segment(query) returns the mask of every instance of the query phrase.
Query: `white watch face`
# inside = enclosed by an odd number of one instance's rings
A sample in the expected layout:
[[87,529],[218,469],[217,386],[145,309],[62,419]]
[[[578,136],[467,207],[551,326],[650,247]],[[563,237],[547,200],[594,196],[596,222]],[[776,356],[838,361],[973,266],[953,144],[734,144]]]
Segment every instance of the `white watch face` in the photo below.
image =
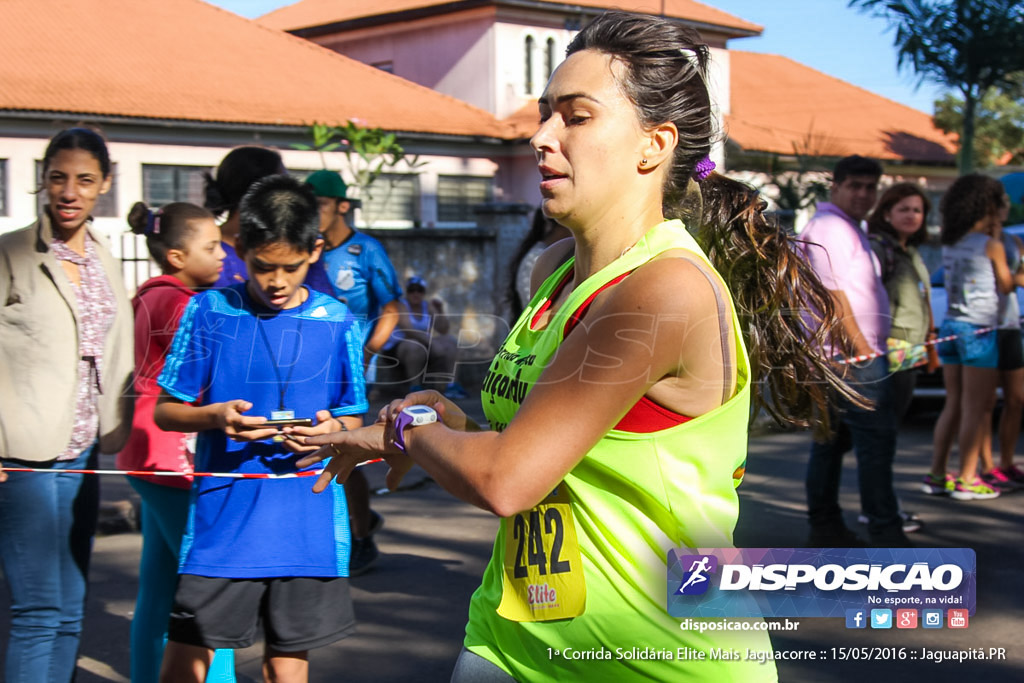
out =
[[422,405],[417,405],[404,408],[402,412],[412,417],[411,426],[418,426],[433,423],[437,421],[437,413],[430,407]]

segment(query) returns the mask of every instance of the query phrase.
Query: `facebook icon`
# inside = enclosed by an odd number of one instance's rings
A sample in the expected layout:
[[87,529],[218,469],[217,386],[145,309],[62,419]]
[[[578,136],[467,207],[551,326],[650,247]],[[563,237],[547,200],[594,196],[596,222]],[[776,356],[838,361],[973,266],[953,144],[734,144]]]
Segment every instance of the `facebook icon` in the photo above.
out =
[[862,609],[846,609],[846,628],[861,629],[866,628],[867,623],[866,610]]

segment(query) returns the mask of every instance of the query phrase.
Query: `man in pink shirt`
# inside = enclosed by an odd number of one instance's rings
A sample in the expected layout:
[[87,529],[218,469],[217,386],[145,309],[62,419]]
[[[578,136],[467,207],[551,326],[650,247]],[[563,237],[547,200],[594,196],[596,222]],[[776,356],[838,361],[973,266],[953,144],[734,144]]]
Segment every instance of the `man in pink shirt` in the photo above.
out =
[[892,480],[892,464],[895,451],[897,425],[894,420],[887,358],[884,354],[891,321],[889,306],[879,264],[860,225],[875,203],[882,168],[877,161],[852,155],[839,161],[834,170],[830,202],[819,203],[816,213],[800,235],[808,261],[833,296],[847,339],[847,347],[821,350],[838,358],[881,353],[879,357],[845,368],[848,383],[874,405],[867,410],[836,396],[830,408],[833,431],[825,442],[813,441],[806,479],[810,528],[809,547],[861,547],[865,543],[846,527],[838,502],[843,456],[852,447],[856,454],[862,507],[869,520],[868,528],[872,546],[903,547],[911,545],[903,532]]

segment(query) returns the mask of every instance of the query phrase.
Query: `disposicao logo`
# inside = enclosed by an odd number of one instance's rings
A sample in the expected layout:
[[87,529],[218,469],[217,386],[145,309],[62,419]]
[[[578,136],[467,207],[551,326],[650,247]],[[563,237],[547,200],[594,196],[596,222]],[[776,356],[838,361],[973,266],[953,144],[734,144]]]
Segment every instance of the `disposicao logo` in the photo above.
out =
[[[866,618],[874,610],[912,609],[937,608],[958,608],[969,616],[975,611],[976,563],[974,551],[970,549],[886,549],[884,553],[864,548],[838,549],[734,549],[685,548],[668,551],[668,613],[677,617],[731,617],[846,616],[850,619],[853,609],[864,612],[864,620],[870,627],[893,628],[892,616],[884,626]],[[847,622],[852,629],[861,625]]]

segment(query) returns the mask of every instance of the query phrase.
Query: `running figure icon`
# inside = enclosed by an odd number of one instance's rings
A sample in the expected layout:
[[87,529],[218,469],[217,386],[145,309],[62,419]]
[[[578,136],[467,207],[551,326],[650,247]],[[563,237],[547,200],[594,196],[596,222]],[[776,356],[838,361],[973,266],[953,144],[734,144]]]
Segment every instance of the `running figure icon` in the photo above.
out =
[[708,577],[703,574],[713,569],[709,565],[709,556],[703,556],[699,561],[695,560],[691,565],[689,569],[690,574],[686,581],[678,588],[678,593],[685,594],[688,587],[694,585],[708,581]]

